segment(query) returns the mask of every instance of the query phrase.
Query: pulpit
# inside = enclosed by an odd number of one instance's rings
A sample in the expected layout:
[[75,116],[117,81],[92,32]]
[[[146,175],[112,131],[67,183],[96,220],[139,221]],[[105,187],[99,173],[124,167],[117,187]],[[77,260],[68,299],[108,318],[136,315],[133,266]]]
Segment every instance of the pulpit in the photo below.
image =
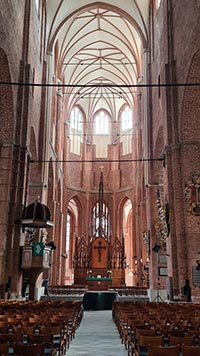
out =
[[34,268],[39,270],[42,269],[46,268],[50,268],[51,262],[50,264],[51,256],[51,248],[46,246],[44,247],[42,243],[40,242],[37,242],[33,243],[33,246],[26,245],[21,247],[21,263],[20,267],[23,269],[29,269]]
[[[25,245],[20,247],[20,257],[21,255],[20,267],[23,271],[22,296],[24,296],[27,285],[29,285],[29,299],[34,301],[35,297],[35,286],[37,278],[41,272],[45,270],[50,269],[51,263],[51,250],[55,248],[55,246],[52,241],[47,243],[47,233],[46,228],[51,227],[54,225],[52,221],[50,221],[50,212],[49,208],[45,205],[39,202],[38,198],[35,202],[25,207],[22,215],[22,219],[15,222],[22,225],[25,233]],[[39,229],[41,233],[41,241],[37,241],[36,233]]]

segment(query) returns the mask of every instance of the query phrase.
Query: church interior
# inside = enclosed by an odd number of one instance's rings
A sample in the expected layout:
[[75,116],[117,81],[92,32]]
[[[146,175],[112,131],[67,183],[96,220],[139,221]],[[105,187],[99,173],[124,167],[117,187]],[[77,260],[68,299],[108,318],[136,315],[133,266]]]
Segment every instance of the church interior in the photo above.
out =
[[[28,302],[62,299],[63,303],[71,294],[78,299],[86,298],[85,304],[90,304],[89,295],[102,293],[109,294],[113,304],[118,296],[122,300],[133,301],[164,302],[172,307],[177,302],[193,305],[200,303],[200,71],[200,3],[195,0],[186,1],[178,0],[73,0],[2,0],[0,10],[0,196],[0,300],[5,303],[13,301]],[[113,314],[122,339],[124,330],[118,317],[124,308],[116,305]],[[131,343],[125,338],[123,343],[128,343],[128,355],[134,355],[130,348]]]

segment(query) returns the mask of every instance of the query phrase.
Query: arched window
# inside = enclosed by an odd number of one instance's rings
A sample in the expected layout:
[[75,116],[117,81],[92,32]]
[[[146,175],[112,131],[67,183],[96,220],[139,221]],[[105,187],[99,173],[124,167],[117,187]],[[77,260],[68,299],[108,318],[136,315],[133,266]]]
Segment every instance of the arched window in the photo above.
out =
[[162,0],[156,0],[156,8],[158,9],[160,5],[161,1]]
[[71,112],[70,119],[70,136],[69,134],[70,142],[70,151],[73,153],[80,155],[80,146],[83,141],[83,115],[81,111],[78,107],[74,107]]
[[81,131],[82,127],[82,119],[83,121],[82,113],[78,107],[74,107],[71,112],[70,118],[71,128],[78,130],[76,131]]
[[71,226],[71,217],[68,213],[67,215],[66,228],[66,251],[69,252],[69,244],[70,240]]
[[37,13],[39,12],[39,1],[41,0],[35,0],[35,2]]
[[102,205],[98,202],[94,205],[92,213],[92,226],[93,230],[92,233],[93,237],[95,236],[99,236],[99,232],[102,232],[98,229],[101,228],[103,232],[103,234],[104,236],[108,238],[110,237],[110,219],[109,210],[106,204],[104,202]]
[[99,113],[95,115],[94,119],[95,127],[95,134],[100,135],[108,135],[109,133],[109,122],[108,115],[104,112],[106,111],[100,111]]
[[132,128],[132,111],[127,105],[122,112],[121,115],[121,130],[124,131]]
[[126,105],[121,113],[120,118],[121,126],[120,139],[123,145],[123,156],[132,152],[132,143],[133,125],[133,113],[130,107]]
[[96,151],[96,157],[99,158],[107,158],[108,156],[108,145],[111,144],[111,126],[112,128],[111,122],[111,118],[108,112],[104,110],[98,110],[94,116],[93,121],[93,144],[95,145]]

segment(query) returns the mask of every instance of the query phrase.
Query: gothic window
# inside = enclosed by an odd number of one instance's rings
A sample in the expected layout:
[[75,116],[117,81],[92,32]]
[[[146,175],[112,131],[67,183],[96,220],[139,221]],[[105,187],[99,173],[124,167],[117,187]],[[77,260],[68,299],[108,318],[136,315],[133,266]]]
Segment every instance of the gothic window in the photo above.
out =
[[92,233],[93,237],[95,236],[99,236],[99,232],[101,232],[101,228],[102,228],[103,234],[105,237],[109,238],[110,233],[109,212],[108,208],[105,203],[101,204],[98,201],[93,208],[92,217],[93,222],[92,225],[93,230]]
[[160,6],[161,0],[156,0],[156,8],[158,9]]
[[70,119],[70,136],[69,134],[70,142],[70,151],[75,154],[80,155],[80,146],[83,141],[83,115],[81,111],[78,107],[74,107],[71,112]]
[[110,125],[111,119],[109,113],[104,110],[100,110],[94,115],[93,124],[93,144],[95,145],[96,151],[96,158],[107,158],[108,156],[108,145],[111,144],[111,123]]
[[71,217],[68,213],[67,215],[66,228],[66,251],[69,251],[69,244],[70,238],[71,222]]
[[125,106],[125,107],[121,113],[120,117],[121,127],[121,132],[120,134],[121,140],[123,147],[123,156],[132,152],[132,137],[133,131],[132,133],[133,123],[133,113],[130,107],[129,106]]
[[39,12],[39,1],[41,0],[35,0],[35,2],[37,13]]
[[122,131],[124,131],[132,128],[132,111],[127,105],[122,112],[121,117],[121,127]]
[[98,135],[108,135],[109,133],[108,116],[104,111],[100,111],[95,117],[94,119],[95,123],[95,134]]
[[77,107],[76,107],[72,109],[70,119],[71,124],[71,128],[78,130],[76,131],[81,131],[82,125],[82,114],[79,108]]

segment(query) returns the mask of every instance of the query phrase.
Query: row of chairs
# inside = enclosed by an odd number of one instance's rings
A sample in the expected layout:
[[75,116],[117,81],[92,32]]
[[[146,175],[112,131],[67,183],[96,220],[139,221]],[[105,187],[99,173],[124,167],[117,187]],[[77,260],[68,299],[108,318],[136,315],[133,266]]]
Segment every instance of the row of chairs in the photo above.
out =
[[7,334],[0,333],[0,344],[4,344],[8,343],[11,350],[16,344],[25,345],[44,344],[45,348],[45,353],[50,355],[52,351],[55,350],[57,351],[58,355],[63,355],[69,346],[69,340],[68,335],[65,331],[62,326],[53,326],[49,327],[44,327],[43,330],[40,330],[40,333],[35,333],[31,334],[25,327],[23,330],[16,331],[15,333],[5,333]]
[[118,328],[122,343],[124,344],[129,356],[136,355],[148,355],[148,344],[160,347],[159,351],[163,350],[167,355],[167,348],[171,348],[178,345],[182,353],[182,345],[192,346],[195,347],[195,352],[199,352],[200,338],[200,305],[196,304],[178,304],[156,303],[134,302],[123,302],[115,301],[113,304],[113,318]]
[[170,346],[172,347],[167,347],[152,345],[148,345],[148,356],[181,356],[179,355],[186,356],[199,356],[200,354],[200,347],[193,346],[187,345],[182,345],[182,348],[180,345]]
[[[177,337],[179,336],[169,336],[167,344],[163,335],[144,335],[140,334],[136,342],[132,351],[134,350],[134,355],[136,356],[145,355],[149,355],[149,346],[156,346],[158,354],[157,356],[161,353],[161,355],[165,355],[165,356],[169,355],[171,356],[171,349],[173,348],[177,350],[175,351],[180,350],[175,354],[179,356],[180,352],[183,356],[187,355],[188,356],[188,350],[191,349],[191,350],[195,349],[197,355],[200,355],[200,347],[194,345],[194,338],[191,336]],[[190,348],[185,348],[185,346],[187,346]],[[156,348],[154,348],[154,353],[156,349]]]
[[6,305],[0,303],[0,354],[14,354],[18,355],[20,351],[20,355],[52,355],[56,354],[61,356],[65,354],[70,342],[75,335],[75,332],[81,321],[83,313],[83,307],[81,302],[64,302],[48,302],[40,302],[32,304],[26,303],[24,305],[15,303]]
[[0,344],[0,355],[5,356],[15,355],[26,356],[24,355],[33,356],[42,356],[46,355],[51,356],[55,356],[57,355],[57,351],[54,349],[46,351],[47,349],[45,345],[45,343],[29,344],[25,345],[27,344],[14,343],[16,344],[11,345],[8,343],[2,343],[4,344]]

